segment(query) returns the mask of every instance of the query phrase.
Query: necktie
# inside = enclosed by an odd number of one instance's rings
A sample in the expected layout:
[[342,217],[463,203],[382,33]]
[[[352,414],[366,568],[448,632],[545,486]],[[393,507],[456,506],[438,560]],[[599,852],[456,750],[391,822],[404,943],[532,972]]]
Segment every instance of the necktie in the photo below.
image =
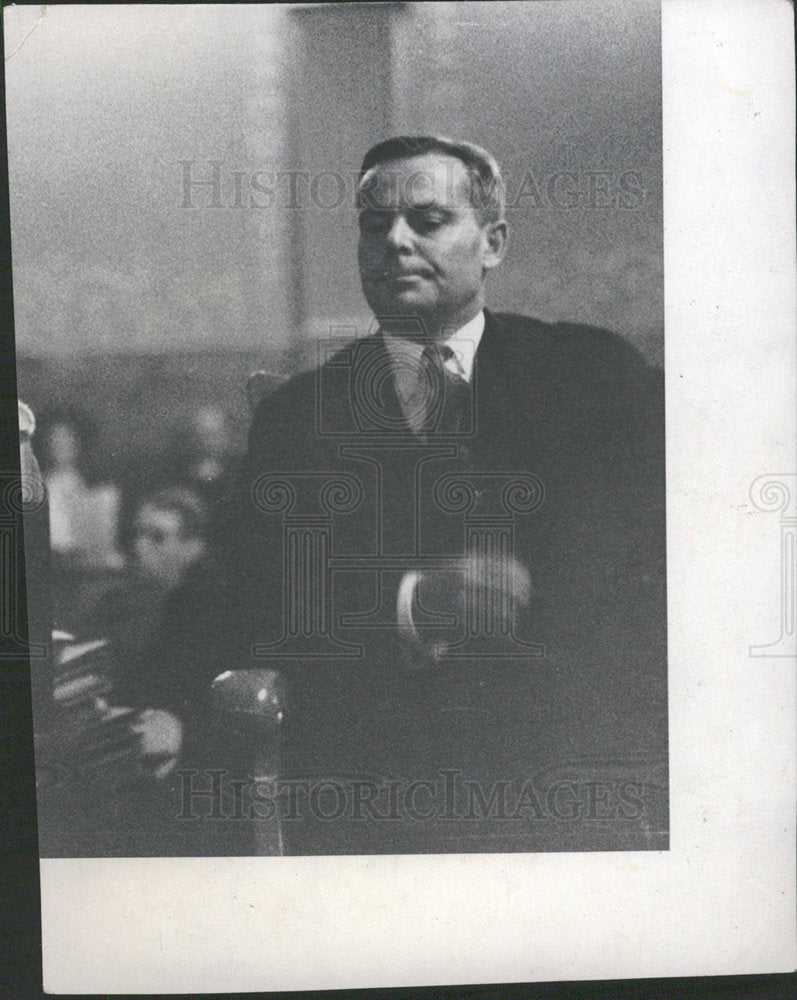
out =
[[450,369],[446,364],[456,357],[449,344],[431,343],[425,347],[421,359],[420,377],[424,388],[424,409],[421,429],[424,436],[431,434],[454,434],[463,430],[467,425],[470,406],[470,387],[463,377]]

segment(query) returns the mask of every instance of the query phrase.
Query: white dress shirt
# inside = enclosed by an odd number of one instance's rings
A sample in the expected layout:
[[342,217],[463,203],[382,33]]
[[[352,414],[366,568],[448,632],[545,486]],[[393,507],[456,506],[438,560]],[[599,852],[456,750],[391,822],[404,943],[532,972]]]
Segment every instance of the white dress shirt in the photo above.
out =
[[[394,384],[403,415],[412,429],[420,431],[424,408],[423,401],[428,395],[428,384],[422,370],[422,357],[426,345],[391,333],[385,333],[384,340],[392,359]],[[444,367],[454,375],[460,377],[467,383],[471,383],[475,357],[485,326],[484,312],[480,311],[474,318],[442,342],[451,349],[451,355],[443,361]]]

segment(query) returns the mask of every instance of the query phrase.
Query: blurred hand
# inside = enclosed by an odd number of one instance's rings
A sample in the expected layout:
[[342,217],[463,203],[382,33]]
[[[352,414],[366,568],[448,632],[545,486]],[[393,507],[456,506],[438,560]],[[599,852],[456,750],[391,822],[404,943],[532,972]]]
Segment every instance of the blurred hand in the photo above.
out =
[[146,709],[138,715],[131,727],[131,731],[140,735],[139,751],[146,764],[153,768],[152,774],[159,779],[166,777],[175,768],[182,743],[182,724],[178,718],[167,711],[160,709]]
[[[528,607],[534,592],[528,570],[512,555],[497,560],[474,555],[460,560],[456,566],[446,570],[414,571],[405,574],[399,589],[397,612],[400,632],[415,657],[414,667],[431,666],[444,655],[448,646],[462,637],[469,618],[477,615],[481,621],[489,613],[495,648],[500,648],[501,636],[510,633],[520,609]],[[448,617],[450,625],[441,624],[440,615]],[[471,621],[471,627],[479,623]]]

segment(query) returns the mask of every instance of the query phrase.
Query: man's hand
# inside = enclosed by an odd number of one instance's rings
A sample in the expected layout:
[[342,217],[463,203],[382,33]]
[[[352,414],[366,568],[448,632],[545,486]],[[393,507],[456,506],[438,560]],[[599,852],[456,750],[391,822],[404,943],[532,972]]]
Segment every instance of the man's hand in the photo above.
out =
[[[484,617],[490,614],[490,636],[493,652],[501,650],[501,644],[514,632],[514,624],[521,609],[528,607],[534,594],[529,571],[512,555],[492,560],[478,554],[461,559],[456,566],[446,570],[414,571],[406,573],[400,584],[397,605],[399,632],[407,644],[414,669],[433,666],[445,655],[448,645],[461,640],[467,628],[477,626],[479,622],[469,620],[475,613]],[[438,616],[438,623],[424,619],[424,615]],[[448,617],[450,625],[440,624],[442,615]]]

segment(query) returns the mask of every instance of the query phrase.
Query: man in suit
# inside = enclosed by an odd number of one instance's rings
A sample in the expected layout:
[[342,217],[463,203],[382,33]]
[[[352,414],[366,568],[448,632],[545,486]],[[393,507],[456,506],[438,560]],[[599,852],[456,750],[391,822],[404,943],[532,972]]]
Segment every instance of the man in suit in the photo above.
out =
[[[376,145],[364,157],[358,190],[359,262],[363,291],[376,319],[374,332],[334,351],[318,370],[294,377],[262,402],[254,415],[249,439],[246,538],[249,557],[237,559],[235,593],[250,600],[236,621],[246,622],[252,647],[286,675],[295,702],[287,732],[288,772],[298,775],[367,774],[436,784],[441,767],[477,782],[485,798],[505,779],[516,792],[530,776],[549,789],[556,775],[575,775],[580,823],[561,824],[557,807],[527,810],[515,823],[474,815],[473,789],[462,817],[484,823],[326,824],[321,839],[308,838],[299,851],[578,849],[664,846],[667,817],[659,785],[656,809],[599,808],[586,800],[607,780],[616,794],[621,778],[604,773],[625,760],[633,787],[650,786],[650,768],[666,766],[666,684],[664,558],[663,404],[661,379],[634,348],[609,331],[489,312],[485,307],[487,277],[502,262],[507,246],[503,181],[493,156],[473,144],[432,137],[396,137]],[[314,514],[329,523],[324,568],[291,528]],[[351,502],[326,508],[317,489],[335,483]],[[403,599],[409,626],[395,610]]]
[[608,331],[491,312],[485,307],[487,277],[505,257],[504,186],[494,157],[475,145],[433,137],[398,137],[376,145],[364,158],[358,190],[359,262],[363,291],[375,317],[373,331],[348,344],[323,344],[327,360],[315,370],[296,376],[262,399],[252,418],[246,467],[239,489],[218,507],[226,564],[170,623],[160,701],[185,723],[187,745],[210,766],[219,764],[207,733],[210,681],[225,670],[272,668],[285,679],[282,777],[294,781],[284,830],[289,853],[334,853],[639,849],[666,847],[666,681],[664,555],[663,402],[660,377],[629,344]]

